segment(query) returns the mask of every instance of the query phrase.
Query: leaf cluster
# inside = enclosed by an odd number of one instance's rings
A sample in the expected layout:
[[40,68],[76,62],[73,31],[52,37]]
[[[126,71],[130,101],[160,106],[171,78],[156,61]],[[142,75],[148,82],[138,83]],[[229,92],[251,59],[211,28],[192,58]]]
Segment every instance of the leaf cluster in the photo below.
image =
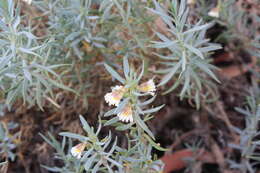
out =
[[[47,142],[57,150],[57,158],[63,160],[65,165],[62,167],[52,167],[42,166],[51,171],[58,172],[75,172],[79,173],[86,172],[96,172],[100,171],[112,173],[115,172],[121,173],[126,172],[134,172],[136,171],[145,173],[146,172],[156,172],[162,169],[161,162],[159,161],[152,161],[151,155],[152,145],[145,145],[141,141],[137,141],[137,139],[129,141],[129,144],[127,149],[122,148],[117,145],[117,138],[113,139],[111,133],[103,139],[99,140],[99,135],[101,128],[101,123],[95,133],[93,126],[92,128],[86,121],[81,115],[80,120],[82,124],[83,128],[87,134],[87,136],[85,136],[68,132],[63,132],[59,134],[64,137],[61,145],[50,133],[49,136],[51,140],[41,135]],[[67,155],[64,151],[66,142],[66,138],[75,139],[81,142],[86,144],[86,150],[83,154],[82,158],[78,160],[70,155],[68,150]],[[71,139],[70,141],[69,149],[71,149]]]
[[17,127],[17,124],[10,123],[6,124],[5,124],[1,122],[0,125],[0,158],[6,160],[4,161],[8,161],[9,158],[12,161],[14,161],[16,156],[14,152],[14,150],[17,146],[15,142],[20,134],[18,133],[17,133],[13,135],[9,131]]
[[21,24],[20,8],[15,6],[14,0],[8,0],[0,3],[0,30],[1,28],[0,37],[0,87],[5,97],[6,104],[10,108],[17,98],[23,98],[24,102],[29,103],[29,107],[36,104],[43,110],[43,100],[54,96],[53,91],[54,88],[61,88],[72,91],[72,90],[62,84],[61,76],[54,71],[65,64],[58,64],[50,65],[48,61],[51,49],[50,45],[50,41],[47,40],[43,42],[39,40],[39,38],[34,35],[30,27],[26,27]]
[[170,53],[163,55],[155,53],[161,60],[161,63],[166,67],[156,72],[164,75],[159,85],[161,86],[174,81],[174,82],[164,93],[166,94],[171,92],[181,84],[182,88],[179,94],[181,98],[187,97],[195,99],[196,107],[200,108],[200,95],[203,94],[202,90],[204,85],[207,85],[206,75],[218,82],[219,82],[213,71],[217,68],[210,64],[207,58],[210,52],[221,48],[221,46],[209,42],[209,39],[205,38],[206,31],[214,24],[210,23],[204,25],[202,19],[195,24],[188,23],[188,17],[189,11],[184,0],[182,0],[179,5],[178,1],[173,1],[169,2],[169,10],[162,7],[158,2],[154,1],[155,9],[149,9],[154,13],[158,15],[169,28],[167,29],[168,35],[157,32],[155,33],[161,41],[152,41],[152,47],[159,49],[167,49]]
[[257,90],[251,90],[251,95],[247,98],[247,102],[248,106],[244,109],[240,108],[236,108],[237,111],[245,116],[245,127],[244,129],[240,129],[236,127],[233,128],[235,132],[237,132],[240,136],[240,142],[237,146],[237,144],[230,144],[231,147],[237,149],[241,151],[241,159],[240,163],[237,163],[233,161],[230,161],[232,169],[233,168],[238,168],[241,170],[248,171],[251,173],[255,172],[254,164],[252,164],[250,160],[254,160],[258,162],[260,161],[260,157],[259,152],[256,151],[260,144],[259,140],[257,139],[259,136],[259,128],[260,112],[259,97],[258,99],[259,94],[259,90],[257,87]]

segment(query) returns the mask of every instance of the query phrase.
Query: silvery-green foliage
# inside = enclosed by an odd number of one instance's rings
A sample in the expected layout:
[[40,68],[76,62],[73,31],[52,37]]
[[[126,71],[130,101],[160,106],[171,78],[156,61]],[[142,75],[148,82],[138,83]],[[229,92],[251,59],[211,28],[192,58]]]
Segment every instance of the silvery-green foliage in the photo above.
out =
[[0,162],[0,167],[3,166],[9,162],[6,161],[4,162]]
[[[246,10],[243,10],[243,7],[240,8],[236,0],[227,0],[229,1],[219,0],[217,6],[219,9],[219,16],[218,18],[214,17],[211,17],[207,16],[208,10],[201,13],[202,17],[212,20],[222,27],[223,27],[223,30],[219,33],[218,34],[214,41],[217,42],[228,44],[233,41],[241,40],[242,44],[246,45],[252,41],[253,40],[248,38],[255,38],[257,33],[258,33],[257,29],[258,29],[259,18],[254,12],[252,13],[247,13]],[[198,11],[203,11],[203,9],[207,9],[204,7],[210,5],[205,2],[204,2],[205,6],[200,6],[200,2],[198,6],[199,6]],[[243,46],[238,46],[234,48],[236,49],[243,48]],[[201,1],[206,1],[204,0],[199,0]]]
[[0,123],[0,158],[6,160],[11,159],[11,161],[14,161],[15,157],[15,153],[13,153],[13,151],[16,147],[16,143],[15,145],[14,140],[16,140],[19,135],[19,133],[17,133],[13,135],[10,134],[9,131],[17,127],[17,124],[9,123],[8,124]]
[[240,163],[237,163],[233,161],[230,161],[231,168],[239,169],[245,171],[243,172],[249,171],[250,173],[254,173],[255,171],[254,164],[253,166],[250,162],[251,159],[256,161],[258,162],[260,161],[260,157],[259,152],[256,151],[257,148],[259,148],[260,144],[259,140],[257,140],[257,137],[259,137],[259,130],[260,110],[259,90],[257,87],[257,90],[252,90],[251,94],[252,95],[247,98],[247,102],[248,106],[244,109],[240,108],[236,108],[236,110],[245,116],[245,127],[244,129],[240,129],[236,127],[234,127],[235,132],[237,132],[240,136],[240,142],[237,146],[237,144],[230,144],[231,147],[237,149],[241,151],[241,159]]
[[[134,128],[132,128],[128,138],[128,148],[124,149],[122,148],[118,148],[119,156],[118,155],[119,160],[122,160],[124,164],[124,170],[120,170],[119,172],[128,172],[135,173],[133,172],[148,173],[157,173],[162,171],[164,166],[162,162],[153,156],[151,150],[152,152],[153,145],[156,146],[156,145],[149,143],[153,141],[151,141],[146,134],[143,134],[142,130],[138,127]],[[160,150],[162,150],[163,149],[157,146],[156,148]]]
[[187,148],[194,153],[192,156],[193,157],[184,158],[183,160],[186,162],[187,166],[184,172],[185,173],[195,173],[194,170],[195,165],[198,164],[198,156],[202,154],[203,150],[201,150],[203,141],[200,139],[196,140],[193,140],[191,144],[185,143],[184,144],[186,147]]
[[239,32],[244,33],[243,28],[244,27],[237,27],[239,22],[241,22],[243,26],[245,23],[242,21],[246,21],[245,18],[246,17],[243,11],[239,10],[235,3],[237,2],[234,0],[230,0],[228,1],[220,1],[219,7],[220,9],[220,13],[219,11],[220,16],[219,19],[216,19],[216,22],[221,25],[226,27],[227,29],[218,36],[215,41],[229,41],[236,38],[243,38],[244,35],[238,34]]
[[5,105],[3,100],[1,103],[0,101],[0,117],[5,115],[5,111],[7,107],[6,104]]
[[152,18],[147,13],[145,7],[148,3],[137,0],[100,0],[100,6],[99,11],[102,13],[101,18],[101,23],[103,24],[102,28],[102,32],[104,32],[109,43],[113,47],[117,47],[121,48],[115,53],[118,55],[123,55],[127,53],[134,55],[134,51],[140,49],[145,52],[147,52],[147,44],[150,40],[150,36],[148,34],[148,29],[146,25]]
[[[129,134],[127,136],[128,148],[122,148],[117,145],[117,137],[113,137],[109,131],[109,135],[102,139],[99,138],[99,134],[101,129],[101,125],[100,123],[96,132],[81,115],[80,120],[84,130],[87,134],[86,136],[68,132],[63,132],[59,134],[70,139],[75,139],[81,143],[86,144],[86,148],[82,155],[82,157],[78,159],[75,158],[71,160],[72,157],[69,153],[64,155],[64,139],[63,142],[62,147],[50,136],[53,140],[44,139],[58,151],[59,155],[64,156],[58,158],[64,161],[64,166],[60,168],[58,167],[50,167],[44,166],[46,169],[57,172],[68,172],[75,171],[80,173],[83,172],[92,172],[94,173],[100,171],[112,173],[115,172],[121,173],[128,172],[139,172],[146,173],[148,172],[153,173],[163,171],[163,165],[160,161],[153,157],[151,152],[153,147],[159,150],[165,151],[165,149],[161,147],[153,141],[154,137],[152,133],[144,122],[151,118],[150,114],[155,112],[162,108],[162,106],[144,110],[143,107],[153,102],[155,96],[145,101],[139,98],[150,94],[139,93],[136,89],[142,77],[144,70],[144,65],[139,74],[135,72],[128,60],[128,55],[125,55],[123,62],[123,66],[124,78],[109,65],[105,64],[107,71],[116,79],[128,89],[127,97],[115,108],[105,113],[105,117],[111,116],[120,112],[126,104],[131,103],[133,110],[133,121],[128,124],[120,123],[117,116],[105,122],[105,126],[113,124],[116,130],[124,131],[128,130]],[[69,145],[69,149],[71,149],[71,145]]]
[[[129,140],[129,144],[127,149],[122,148],[117,145],[117,138],[112,136],[111,132],[104,138],[100,140],[99,135],[101,129],[101,125],[100,123],[96,132],[93,127],[89,126],[86,120],[80,115],[80,120],[85,131],[87,135],[85,136],[77,134],[66,132],[59,133],[63,136],[63,140],[61,144],[49,133],[49,139],[41,135],[57,152],[55,155],[56,158],[63,161],[64,166],[60,167],[54,167],[42,166],[49,170],[54,172],[69,173],[79,173],[88,172],[94,173],[99,171],[113,173],[124,173],[128,172],[130,173],[139,172],[146,173],[148,172],[153,173],[162,171],[163,167],[161,162],[158,160],[154,161],[151,155],[152,146],[143,142],[142,136],[133,136],[135,139]],[[80,142],[86,144],[86,148],[82,155],[80,159],[75,158],[70,154],[70,150],[72,146],[71,140],[67,141],[67,138],[71,139],[75,139]],[[65,149],[67,143],[68,145],[68,150]],[[136,133],[131,135],[138,135]]]
[[[44,165],[40,165],[50,171],[64,173],[81,173],[82,171],[82,170],[78,161],[69,154],[70,153],[70,149],[72,146],[72,142],[69,138],[69,140],[65,137],[64,136],[61,143],[57,140],[55,138],[51,133],[48,133],[48,137],[46,137],[41,134],[40,134],[43,139],[56,150],[56,152],[54,156],[55,159],[58,160],[62,161],[64,165],[62,167],[58,167],[54,166],[55,167],[51,167]],[[67,146],[68,148],[68,149],[66,148]]]
[[152,41],[154,48],[161,49],[167,49],[171,52],[166,55],[155,54],[164,61],[160,62],[166,67],[163,69],[158,71],[158,73],[165,74],[160,83],[159,86],[165,85],[170,82],[174,81],[171,87],[166,90],[165,93],[169,93],[182,84],[182,88],[179,94],[181,98],[186,97],[193,98],[196,103],[196,107],[199,108],[200,104],[200,97],[203,93],[203,86],[208,85],[209,81],[205,75],[207,75],[216,81],[219,81],[213,72],[213,70],[217,68],[210,64],[208,58],[209,53],[222,47],[216,44],[209,43],[209,39],[204,38],[207,29],[212,26],[212,23],[204,25],[202,19],[195,24],[188,23],[188,15],[189,11],[186,5],[186,1],[184,0],[179,4],[177,0],[172,0],[169,4],[169,11],[154,0],[155,9],[149,9],[154,13],[160,16],[161,18],[168,27],[167,31],[169,35],[167,35],[157,32],[155,33],[161,41]]
[[6,104],[10,107],[18,97],[22,97],[24,101],[32,105],[36,104],[42,109],[43,101],[45,98],[53,96],[52,88],[56,87],[70,90],[69,88],[63,85],[60,78],[61,78],[54,70],[62,66],[61,64],[48,65],[49,54],[51,50],[51,47],[49,47],[50,41],[46,40],[41,42],[37,37],[32,34],[30,27],[24,27],[21,23],[20,9],[18,5],[16,6],[13,0],[1,0],[0,3],[0,53],[0,87],[6,96]]
[[116,138],[112,140],[112,137],[110,132],[109,135],[104,138],[100,140],[98,137],[99,133],[101,129],[101,125],[100,123],[98,128],[95,132],[93,127],[90,127],[86,120],[81,116],[80,115],[80,120],[82,124],[83,128],[87,134],[87,137],[67,132],[60,133],[60,135],[65,136],[76,139],[83,143],[87,143],[87,150],[83,155],[81,159],[81,163],[82,161],[86,172],[91,172],[95,173],[99,170],[106,170],[110,172],[115,168],[122,168],[122,163],[118,162],[114,160],[114,156],[117,143],[117,139]]
[[107,41],[101,35],[98,27],[99,19],[97,12],[94,14],[95,10],[90,6],[93,5],[92,0],[43,0],[36,3],[35,4],[44,14],[48,15],[48,29],[49,33],[48,37],[52,37],[55,41],[54,46],[56,50],[56,58],[61,59],[70,57],[71,55],[75,55],[79,58],[82,59],[85,55],[81,48],[84,43],[89,45],[90,47],[99,48],[104,48],[103,43]]
[[[250,52],[252,56],[254,56],[258,58],[260,58],[260,35],[258,34],[251,43],[251,45],[253,48]],[[260,16],[258,19],[257,17],[257,21],[260,25]],[[258,75],[259,77],[259,74]]]
[[116,123],[120,124],[115,128],[118,130],[125,130],[129,129],[134,125],[136,125],[145,131],[151,137],[154,139],[154,135],[152,133],[149,129],[145,122],[146,121],[152,118],[151,114],[156,112],[160,110],[164,105],[152,108],[147,108],[147,105],[151,104],[154,100],[156,96],[156,95],[149,99],[144,101],[143,100],[142,98],[149,95],[149,93],[140,93],[137,89],[144,72],[144,64],[143,62],[142,68],[139,74],[129,65],[128,56],[128,54],[126,54],[123,61],[123,70],[124,78],[110,66],[106,64],[105,65],[106,70],[110,73],[110,75],[122,84],[128,91],[127,95],[119,104],[116,108],[110,110],[103,115],[106,117],[116,115],[129,103],[132,105],[133,117],[134,121],[129,123],[130,124],[125,124],[118,122],[119,120],[118,116],[112,118],[105,123],[105,125],[110,125]]
[[[114,172],[111,170],[122,168],[122,163],[115,160],[116,148],[117,143],[117,139],[112,139],[111,133],[104,138],[100,140],[98,136],[100,132],[101,128],[101,123],[95,132],[93,127],[90,127],[86,120],[80,115],[80,120],[85,131],[87,136],[66,132],[59,133],[64,136],[62,144],[59,144],[54,138],[50,136],[52,139],[51,141],[44,137],[47,142],[54,147],[57,151],[59,156],[58,158],[64,162],[64,166],[62,168],[56,167],[51,168],[43,166],[49,170],[57,172],[75,172],[79,173],[84,172],[89,172],[94,173],[98,171],[103,171]],[[65,152],[64,151],[65,146],[66,142],[66,136],[70,139],[76,139],[81,142],[86,144],[86,149],[81,158],[79,159],[75,158],[70,154],[70,150],[72,146],[70,141],[69,146],[69,150]]]

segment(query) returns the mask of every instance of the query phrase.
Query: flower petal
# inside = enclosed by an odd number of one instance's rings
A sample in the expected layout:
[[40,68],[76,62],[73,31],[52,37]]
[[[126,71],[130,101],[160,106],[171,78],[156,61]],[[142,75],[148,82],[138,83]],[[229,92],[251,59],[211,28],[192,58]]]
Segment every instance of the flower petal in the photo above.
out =
[[148,94],[154,95],[155,90],[156,92],[156,87],[154,83],[153,79],[150,79],[150,80],[146,82],[141,84],[138,88],[138,90],[145,93],[150,93]]
[[208,13],[209,16],[218,18],[219,16],[219,8],[215,7],[216,8],[212,8]]
[[124,94],[125,90],[126,89],[122,86],[116,86],[112,88],[112,92],[108,93],[104,96],[105,100],[110,106],[113,105],[118,106]]
[[132,109],[131,105],[129,104],[127,104],[120,113],[117,114],[117,115],[122,122],[133,122]]
[[75,146],[71,148],[71,152],[72,156],[78,158],[76,159],[80,159],[83,151],[84,151],[84,150],[86,146],[86,144],[84,143],[80,143]]

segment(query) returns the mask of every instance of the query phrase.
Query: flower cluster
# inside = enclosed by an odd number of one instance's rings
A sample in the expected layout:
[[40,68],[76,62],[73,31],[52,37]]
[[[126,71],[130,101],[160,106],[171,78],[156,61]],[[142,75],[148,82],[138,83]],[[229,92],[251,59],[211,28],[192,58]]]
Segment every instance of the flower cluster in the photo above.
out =
[[[116,86],[112,88],[112,92],[107,93],[104,97],[106,102],[111,106],[111,105],[118,106],[121,101],[123,97],[128,97],[127,93],[129,93],[129,88],[127,88],[124,86]],[[126,122],[133,122],[133,114],[131,102],[125,105],[125,106],[117,115],[121,121]],[[156,89],[153,79],[150,79],[150,80],[136,87],[135,90],[136,90],[143,93],[147,93],[153,96],[154,96]]]

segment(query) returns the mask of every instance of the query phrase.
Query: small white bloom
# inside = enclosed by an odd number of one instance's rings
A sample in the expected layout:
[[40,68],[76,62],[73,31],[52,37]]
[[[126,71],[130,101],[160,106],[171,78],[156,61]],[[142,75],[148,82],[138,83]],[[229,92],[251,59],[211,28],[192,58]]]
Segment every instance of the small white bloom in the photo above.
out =
[[71,148],[71,152],[72,156],[78,158],[76,159],[80,159],[84,150],[86,146],[86,144],[84,143],[80,143],[75,146]]
[[216,8],[212,8],[208,13],[209,16],[218,18],[219,16],[219,8],[215,7]]
[[22,0],[25,2],[30,5],[31,5],[32,1],[33,0]]
[[124,122],[133,122],[132,108],[130,104],[127,104],[120,113],[119,113],[116,115],[120,118],[118,119]]
[[123,86],[116,86],[112,88],[112,92],[108,93],[104,96],[105,100],[110,106],[113,105],[118,106],[124,94],[125,89],[124,88]]
[[187,4],[192,5],[196,3],[196,0],[187,0]]
[[146,93],[148,93],[152,95],[156,94],[154,92],[156,91],[156,87],[154,83],[153,79],[150,79],[150,80],[142,84],[138,87],[139,91]]

